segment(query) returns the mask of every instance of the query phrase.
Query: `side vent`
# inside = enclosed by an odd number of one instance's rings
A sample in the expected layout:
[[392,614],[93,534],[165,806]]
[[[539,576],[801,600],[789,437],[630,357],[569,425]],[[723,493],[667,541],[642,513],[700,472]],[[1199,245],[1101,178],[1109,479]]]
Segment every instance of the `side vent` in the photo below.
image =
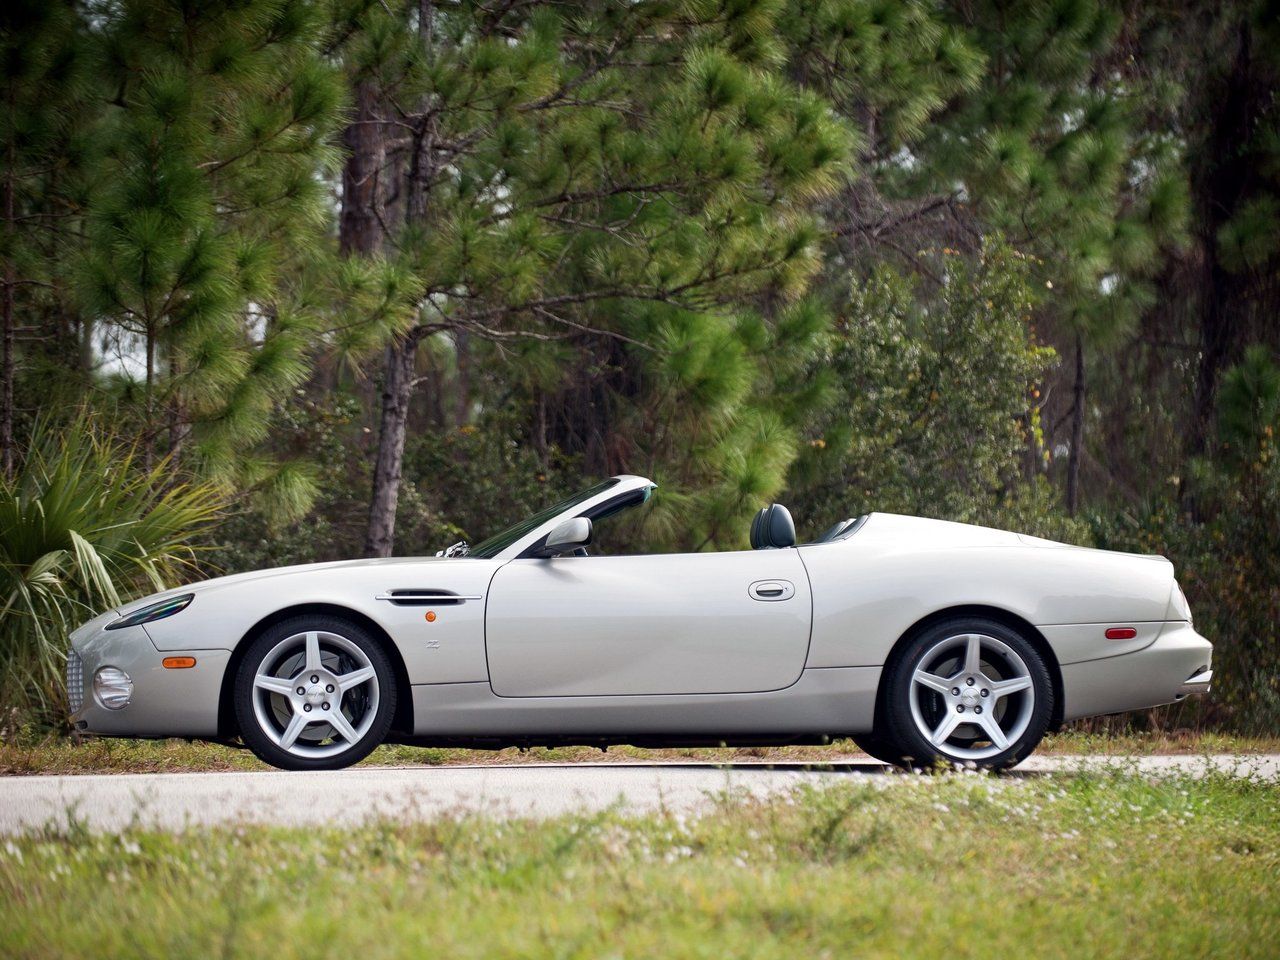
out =
[[459,605],[468,601],[480,600],[484,597],[477,595],[462,595],[450,590],[402,588],[389,590],[381,594],[377,595],[376,599],[389,602],[397,606],[448,606]]

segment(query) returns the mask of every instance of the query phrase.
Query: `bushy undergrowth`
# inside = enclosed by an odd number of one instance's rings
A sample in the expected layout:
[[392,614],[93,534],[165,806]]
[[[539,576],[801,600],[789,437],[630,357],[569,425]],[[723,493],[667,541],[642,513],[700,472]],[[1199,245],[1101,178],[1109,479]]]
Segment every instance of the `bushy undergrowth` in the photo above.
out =
[[0,664],[0,733],[11,733],[17,721],[56,723],[65,716],[62,674],[68,633],[86,619],[132,598],[162,589],[195,571],[192,540],[215,520],[222,503],[217,489],[207,484],[188,485],[174,480],[167,459],[145,466],[134,447],[109,438],[81,419],[60,430],[48,422],[38,427],[19,471],[12,480],[0,480]]
[[1152,504],[1141,513],[1095,518],[1095,535],[1099,547],[1163,554],[1176,563],[1177,575],[1191,605],[1197,629],[1214,642],[1214,695],[1208,703],[1190,703],[1173,715],[1175,721],[1220,725],[1243,732],[1266,735],[1280,731],[1280,460],[1277,456],[1276,431],[1280,426],[1280,368],[1261,352],[1254,352],[1228,374],[1221,392],[1218,458],[1192,462],[1189,477],[1179,479],[1183,497]]

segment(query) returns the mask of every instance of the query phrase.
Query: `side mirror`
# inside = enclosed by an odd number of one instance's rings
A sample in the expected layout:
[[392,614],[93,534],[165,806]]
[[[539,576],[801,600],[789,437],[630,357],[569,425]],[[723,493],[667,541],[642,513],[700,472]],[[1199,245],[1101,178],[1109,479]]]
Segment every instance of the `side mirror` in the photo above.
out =
[[563,555],[590,544],[592,536],[592,521],[584,516],[563,521],[549,533],[543,546],[538,552],[541,557],[549,558]]

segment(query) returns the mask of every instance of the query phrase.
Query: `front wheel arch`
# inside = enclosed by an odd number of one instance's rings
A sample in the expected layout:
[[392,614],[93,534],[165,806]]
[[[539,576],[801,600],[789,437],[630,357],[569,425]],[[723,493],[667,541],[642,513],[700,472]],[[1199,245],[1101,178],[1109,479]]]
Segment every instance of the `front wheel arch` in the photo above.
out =
[[[1042,633],[1026,619],[1002,608],[978,604],[950,606],[929,614],[911,625],[895,642],[884,664],[886,668],[918,634],[938,622],[956,617],[975,616],[994,620],[1022,634],[1045,662],[1052,682],[1054,706],[1047,733],[1056,733],[1061,729],[1063,722],[1064,697],[1062,672],[1054,651]],[[877,686],[874,720],[878,725],[883,714],[885,690],[884,678],[887,670],[882,669]]]
[[370,633],[378,642],[391,665],[395,676],[397,698],[388,743],[396,735],[412,735],[414,721],[411,686],[401,654],[389,635],[377,622],[359,612],[338,604],[306,603],[287,607],[272,613],[258,621],[237,641],[223,675],[219,696],[218,721],[218,735],[220,739],[230,739],[239,735],[234,704],[234,683],[240,664],[253,640],[265,630],[279,622],[300,615],[326,615],[348,620]]

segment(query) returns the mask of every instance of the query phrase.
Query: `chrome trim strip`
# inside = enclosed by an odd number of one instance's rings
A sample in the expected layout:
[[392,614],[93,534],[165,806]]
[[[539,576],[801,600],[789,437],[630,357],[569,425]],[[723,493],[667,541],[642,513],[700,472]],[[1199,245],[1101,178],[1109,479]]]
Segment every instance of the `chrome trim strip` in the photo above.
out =
[[455,602],[464,602],[470,600],[480,600],[484,599],[483,595],[459,595],[436,592],[413,592],[405,591],[393,594],[389,592],[376,595],[375,600],[396,602],[401,601],[437,601],[442,603]]

